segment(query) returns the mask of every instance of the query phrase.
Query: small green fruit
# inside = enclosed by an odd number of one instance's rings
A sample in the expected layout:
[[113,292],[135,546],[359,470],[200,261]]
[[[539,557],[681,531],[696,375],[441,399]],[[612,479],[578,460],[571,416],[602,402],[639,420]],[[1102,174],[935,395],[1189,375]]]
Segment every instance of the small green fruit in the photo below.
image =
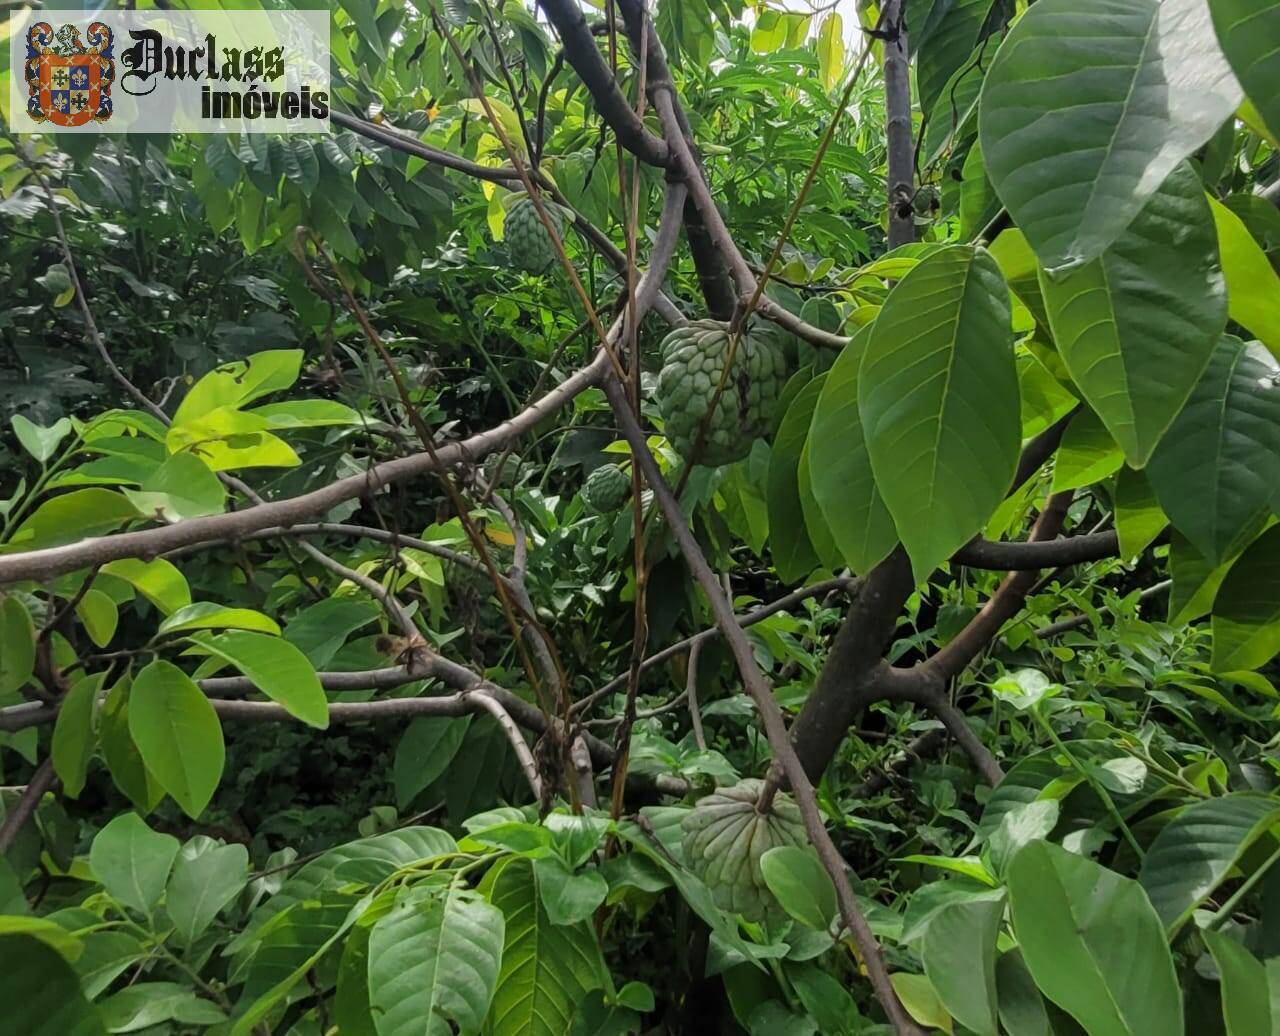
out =
[[[504,227],[504,234],[510,257],[516,265],[531,273],[544,273],[558,259],[550,236],[533,202],[527,195],[514,202],[507,212]],[[543,205],[559,236],[563,238],[564,218],[559,208],[545,199]]]
[[782,353],[763,332],[748,330],[740,336],[731,368],[712,414],[710,406],[726,366],[732,336],[726,324],[703,319],[674,330],[662,343],[663,365],[659,376],[656,396],[668,440],[682,457],[689,461],[703,426],[707,426],[696,461],[714,467],[746,458],[754,440],[768,434],[772,425],[775,406],[785,381],[785,361]]
[[802,818],[798,807],[790,797],[780,792],[775,796],[770,813],[759,813],[756,806],[764,785],[762,780],[748,779],[704,797],[682,821],[683,850],[687,864],[708,886],[717,905],[722,909],[738,913],[750,921],[781,918],[782,912],[764,880],[760,860],[769,849],[784,845],[805,846],[807,842]]
[[625,501],[631,486],[631,478],[619,466],[612,464],[605,464],[593,470],[584,482],[581,492],[582,498],[588,509],[597,513],[607,513],[617,510]]

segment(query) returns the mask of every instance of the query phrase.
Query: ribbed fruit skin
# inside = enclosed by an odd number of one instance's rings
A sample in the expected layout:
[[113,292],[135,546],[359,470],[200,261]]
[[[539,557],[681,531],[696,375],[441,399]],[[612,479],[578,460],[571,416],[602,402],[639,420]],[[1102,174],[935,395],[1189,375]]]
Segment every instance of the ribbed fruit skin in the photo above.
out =
[[[775,406],[785,382],[786,368],[783,353],[762,332],[747,330],[739,340],[730,373],[707,427],[697,462],[713,467],[731,463],[748,456],[754,440],[770,433]],[[732,337],[727,324],[702,319],[672,331],[662,343],[663,365],[658,379],[657,396],[667,438],[680,455],[688,461],[725,367]]]
[[682,845],[686,863],[708,886],[716,903],[721,909],[738,913],[750,921],[780,918],[782,912],[763,878],[760,861],[766,851],[779,846],[807,844],[803,821],[797,806],[785,793],[777,793],[768,814],[760,814],[755,807],[765,782],[755,779],[746,779],[731,787],[722,788],[700,800],[682,821],[683,840]]
[[581,492],[584,502],[589,509],[597,513],[607,513],[617,510],[625,501],[631,486],[631,478],[618,465],[606,464],[595,469],[589,474],[584,482]]
[[[514,203],[507,212],[504,227],[504,235],[510,257],[515,264],[530,273],[543,273],[558,259],[550,237],[533,202],[526,195]],[[559,236],[563,237],[564,218],[557,206],[545,201],[544,206]]]

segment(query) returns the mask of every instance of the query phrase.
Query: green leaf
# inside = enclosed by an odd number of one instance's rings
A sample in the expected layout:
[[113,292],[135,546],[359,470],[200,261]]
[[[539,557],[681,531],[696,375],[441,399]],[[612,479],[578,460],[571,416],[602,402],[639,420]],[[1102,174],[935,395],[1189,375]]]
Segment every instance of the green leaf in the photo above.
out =
[[164,795],[164,791],[146,767],[129,731],[128,718],[128,697],[131,686],[129,678],[125,677],[115,685],[104,700],[99,719],[99,740],[104,760],[116,786],[144,814],[155,808]]
[[820,931],[826,931],[838,909],[835,889],[829,876],[814,852],[793,846],[778,846],[765,852],[760,859],[760,869],[766,885],[789,916],[803,924]]
[[1113,503],[1120,554],[1123,559],[1132,559],[1141,554],[1156,538],[1168,523],[1145,474],[1126,466],[1121,468],[1116,480]]
[[225,760],[224,742],[220,722],[207,698],[184,672],[169,662],[156,658],[135,677],[129,701],[128,716],[129,731],[148,771],[191,818],[196,819],[207,806],[221,778]]
[[75,611],[91,641],[99,648],[106,647],[114,636],[118,625],[119,615],[115,601],[105,593],[91,587],[83,593],[76,605]]
[[225,1015],[215,1004],[198,996],[195,992],[179,984],[170,982],[142,982],[122,989],[103,1000],[98,1008],[109,1033],[134,1032],[173,1021],[183,1025],[207,1026],[225,1021]]
[[810,455],[812,440],[806,436],[797,465],[797,490],[805,529],[821,566],[837,572],[843,566],[843,559],[812,490],[811,465]]
[[16,530],[0,551],[42,549],[113,531],[125,522],[139,517],[137,510],[122,493],[104,488],[92,487],[77,490],[54,497],[41,504]]
[[24,604],[14,596],[0,597],[0,695],[8,695],[22,688],[32,678],[35,658],[35,632],[30,616]]
[[977,237],[1001,209],[1001,203],[986,172],[979,141],[975,141],[966,156],[961,171],[961,182],[959,194],[960,239],[971,240]]
[[1214,600],[1212,621],[1213,641],[1211,667],[1216,673],[1255,669],[1265,664],[1280,651],[1280,524],[1270,528],[1246,548],[1227,574]]
[[281,631],[276,622],[268,616],[251,609],[229,607],[211,602],[195,602],[179,609],[165,619],[156,631],[158,635],[190,630],[227,629],[249,630],[279,636]]
[[1242,94],[1214,39],[1205,0],[1038,0],[1011,29],[994,58],[983,89],[979,119],[981,144],[989,174],[1006,206],[1048,270],[1088,262],[1102,254],[1129,225],[1175,167],[1207,141],[1236,110]]
[[165,894],[166,909],[176,929],[188,943],[192,943],[212,922],[219,912],[235,898],[247,883],[249,859],[247,849],[241,844],[217,845],[197,836],[183,846],[176,860]]
[[173,423],[175,427],[190,423],[221,408],[240,408],[261,397],[290,387],[298,379],[303,355],[303,350],[272,350],[255,354],[245,359],[223,364],[201,378],[188,393],[174,414]]
[[464,885],[455,883],[443,889],[420,886],[402,891],[392,909],[371,928],[368,952],[368,982],[372,1012],[378,1036],[470,1036],[479,1032],[494,992],[502,959],[506,924],[503,913]]
[[949,1033],[953,1031],[952,1019],[946,1010],[932,985],[926,976],[902,972],[893,972],[890,977],[893,988],[909,1015],[919,1024]]
[[1280,387],[1273,379],[1276,372],[1268,354],[1256,346],[1249,347],[1233,336],[1223,336],[1190,398],[1153,454],[1146,471],[1162,508],[1175,526],[1214,567],[1243,546],[1244,538],[1267,512],[1280,484]]
[[1217,37],[1225,56],[1252,104],[1275,138],[1280,138],[1280,52],[1275,45],[1280,38],[1280,4],[1274,0],[1210,0],[1208,5]]
[[[927,38],[917,48],[917,75],[920,111],[933,113],[940,99],[944,99],[944,87],[970,58],[981,37],[981,32],[992,10],[994,0],[955,0],[942,6],[944,11]],[[908,34],[913,26],[908,25]]]
[[926,927],[920,949],[922,962],[926,974],[948,1012],[958,1021],[979,1036],[997,1036],[996,946],[1004,911],[1003,893],[995,893],[989,898],[950,903],[940,909],[931,919]]
[[327,890],[338,888],[348,882],[357,882],[371,886],[384,880],[399,869],[457,851],[457,844],[447,832],[432,827],[409,827],[354,841],[331,849],[302,867],[270,898],[254,914],[251,922],[227,951],[236,954],[270,921],[292,905],[314,899]]
[[842,350],[828,374],[814,410],[808,436],[810,486],[841,554],[853,572],[864,574],[889,555],[898,542],[896,528],[875,483],[858,409],[858,376],[871,332],[870,325],[859,330]]
[[1001,955],[996,964],[996,977],[998,997],[998,1012],[1000,1021],[1009,1036],[1054,1036],[1043,998],[1040,994],[1019,950],[1013,949]]
[[482,890],[487,892],[490,902],[504,914],[506,923],[500,970],[487,1021],[488,1030],[494,1036],[561,1036],[569,1032],[577,1006],[587,992],[604,984],[600,951],[594,930],[585,922],[574,925],[553,925],[543,908],[532,863],[522,858],[511,858],[487,874]]
[[1061,357],[1089,405],[1097,412],[1133,467],[1141,469],[1194,388],[1225,328],[1227,299],[1212,223],[1199,180],[1187,163],[1172,172],[1130,224],[1098,259],[1056,276],[1041,273],[1041,287]]
[[288,429],[333,426],[360,425],[366,422],[356,410],[335,401],[320,399],[311,399],[263,405],[249,412],[256,417],[265,419],[272,428]]
[[1280,800],[1270,796],[1236,793],[1196,803],[1182,811],[1160,831],[1152,843],[1139,871],[1139,879],[1160,918],[1172,935],[1189,919],[1192,913],[1230,873],[1250,846],[1280,820]]
[[418,794],[436,780],[449,766],[458,752],[471,721],[472,716],[452,717],[421,716],[414,719],[405,731],[397,745],[393,768],[393,784],[395,788],[397,805],[402,809],[406,808]]
[[37,939],[57,952],[66,962],[74,964],[82,954],[84,947],[80,939],[55,922],[44,918],[23,915],[13,916],[0,916],[0,935],[21,934]]
[[1043,994],[1073,1016],[1091,1036],[1142,1036],[1183,1032],[1182,996],[1160,922],[1140,884],[1042,840],[1028,845],[1012,859],[1007,876],[1014,931],[1026,964]]
[[1124,456],[1100,418],[1091,408],[1085,407],[1073,417],[1064,434],[1054,461],[1052,492],[1057,493],[1092,485],[1115,474],[1124,463]]
[[1219,972],[1223,1013],[1227,1036],[1265,1036],[1273,1031],[1267,968],[1241,943],[1217,931],[1203,930],[1201,934],[1212,955]]
[[22,934],[0,935],[0,1003],[4,1004],[5,1025],[14,1033],[24,1036],[104,1036],[105,1030],[96,1011],[85,998],[76,974],[57,952],[36,938]]
[[77,681],[66,694],[59,709],[51,744],[51,759],[55,771],[62,782],[64,791],[72,798],[76,798],[84,787],[89,763],[94,751],[95,741],[92,724],[95,702],[107,675],[106,671],[83,677]]
[[124,580],[132,586],[163,613],[167,615],[191,603],[190,589],[184,576],[172,563],[163,559],[157,559],[147,562],[136,559],[123,559],[107,563],[101,568],[102,573]]
[[769,457],[767,502],[769,527],[775,533],[770,542],[771,554],[779,576],[786,583],[798,582],[818,566],[820,560],[807,534],[799,494],[798,473],[800,458],[806,439],[813,410],[825,379],[821,376],[808,382],[797,394],[787,409],[778,429]]
[[571,925],[586,921],[604,901],[609,891],[608,881],[596,870],[591,869],[575,873],[557,854],[534,859],[534,870],[542,906],[553,925]]
[[90,849],[89,862],[94,875],[112,898],[148,917],[164,893],[167,880],[179,847],[178,840],[172,836],[154,831],[135,813],[127,812],[114,818],[96,835]]
[[312,142],[303,135],[290,135],[282,138],[280,152],[284,174],[287,179],[297,184],[304,194],[309,194],[316,189],[319,177],[319,160],[315,153]]
[[1256,241],[1237,215],[1215,199],[1208,198],[1218,237],[1223,271],[1228,288],[1230,317],[1253,333],[1275,357],[1280,358],[1280,277]]
[[838,12],[833,11],[820,22],[816,42],[819,67],[819,77],[825,90],[830,91],[840,82],[843,74],[845,58],[845,48],[842,18]]
[[80,978],[84,994],[92,1000],[111,985],[127,968],[145,957],[147,952],[140,941],[134,936],[117,930],[90,931],[83,939],[84,951],[76,963],[76,970]]
[[302,651],[317,670],[322,669],[331,661],[351,633],[373,621],[382,613],[377,603],[367,600],[330,598],[311,605],[294,616],[285,629],[284,638]]
[[255,948],[234,1023],[228,1036],[248,1036],[348,930],[367,905],[367,901],[357,902],[349,896],[329,893],[320,899],[295,903],[274,922]]
[[221,407],[181,425],[173,424],[166,437],[166,447],[171,454],[193,451],[213,472],[252,467],[294,467],[301,463],[295,451],[285,441],[270,433],[270,423],[253,412],[245,412],[233,407]]
[[1019,392],[1013,351],[1008,292],[996,263],[985,250],[953,245],[931,254],[905,276],[892,291],[875,322],[858,379],[859,411],[876,482],[920,581],[977,533],[1003,499],[1012,479],[1020,448]]
[[59,444],[72,430],[71,420],[63,418],[46,428],[35,424],[21,415],[12,416],[11,422],[15,435],[24,448],[43,466],[57,451]]
[[813,964],[794,964],[789,962],[785,967],[787,975],[804,1008],[818,1025],[822,1033],[856,1034],[864,1024],[855,1001],[842,983]]
[[204,462],[191,453],[177,453],[170,457],[154,471],[138,490],[123,488],[122,492],[141,514],[172,523],[186,519],[222,513],[225,509],[226,491],[219,479]]
[[311,726],[321,729],[328,727],[328,700],[313,668],[301,651],[288,641],[262,633],[233,630],[214,636],[199,634],[193,638],[201,647],[234,666],[268,697],[282,706],[294,716]]

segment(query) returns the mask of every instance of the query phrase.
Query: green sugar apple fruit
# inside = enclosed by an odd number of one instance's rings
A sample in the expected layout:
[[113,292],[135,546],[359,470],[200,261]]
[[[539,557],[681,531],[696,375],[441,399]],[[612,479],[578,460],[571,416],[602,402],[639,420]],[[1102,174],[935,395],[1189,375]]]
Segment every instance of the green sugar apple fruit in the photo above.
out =
[[783,793],[776,794],[770,813],[762,814],[755,808],[765,782],[755,779],[746,779],[731,787],[723,788],[701,799],[682,821],[683,850],[687,864],[708,886],[717,905],[722,909],[740,914],[751,921],[780,918],[781,912],[763,877],[760,861],[765,852],[780,845],[805,846],[807,842],[802,818],[795,802]]
[[[515,264],[530,273],[544,273],[558,260],[552,241],[532,200],[526,194],[513,203],[505,216],[504,233],[510,257]],[[565,220],[561,210],[551,202],[543,200],[544,207],[559,236],[563,238]]]
[[[748,330],[739,339],[731,371],[709,420],[697,460],[711,467],[731,463],[747,456],[754,440],[770,432],[775,406],[785,381],[785,358],[765,332]],[[663,360],[656,395],[668,440],[682,457],[689,460],[724,370],[732,337],[727,324],[701,319],[671,332],[662,344]]]
[[613,464],[606,464],[594,469],[585,480],[581,492],[584,503],[592,511],[598,513],[607,513],[617,510],[625,501],[631,486],[631,477],[618,466]]

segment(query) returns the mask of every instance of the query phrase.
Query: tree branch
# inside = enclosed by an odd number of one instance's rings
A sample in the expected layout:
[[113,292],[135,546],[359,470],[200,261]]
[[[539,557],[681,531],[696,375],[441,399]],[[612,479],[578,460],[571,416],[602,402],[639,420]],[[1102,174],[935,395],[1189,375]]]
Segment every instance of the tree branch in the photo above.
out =
[[[430,454],[423,452],[391,460],[312,492],[223,514],[183,520],[170,525],[82,540],[73,544],[0,557],[0,585],[31,579],[41,580],[118,559],[134,557],[149,559],[179,548],[211,540],[240,539],[262,530],[291,525],[394,483],[432,473],[437,467]],[[446,443],[436,450],[441,467],[463,462],[473,463],[494,449],[527,432],[599,380],[609,361],[602,351],[591,362],[522,411],[497,426],[463,440]]]
[[648,164],[664,168],[671,162],[668,144],[648,131],[620,89],[611,70],[600,52],[580,6],[572,0],[537,0],[559,35],[567,60],[589,91],[597,111],[612,130],[623,147]]
[[857,944],[876,995],[898,1034],[922,1036],[922,1030],[912,1021],[894,992],[878,941],[861,913],[848,878],[845,864],[826,829],[812,785],[790,742],[781,709],[756,661],[752,647],[737,622],[731,604],[707,562],[685,518],[650,449],[644,432],[631,410],[625,388],[617,378],[606,377],[604,388],[624,436],[631,446],[633,461],[640,465],[687,564],[710,603],[717,624],[729,646],[746,689],[757,705],[773,755],[788,779],[801,812],[808,835],[836,889],[841,917]]
[[46,758],[36,769],[14,807],[8,811],[0,828],[0,857],[9,851],[22,829],[37,809],[44,794],[54,788],[58,779],[53,767],[51,758]]

